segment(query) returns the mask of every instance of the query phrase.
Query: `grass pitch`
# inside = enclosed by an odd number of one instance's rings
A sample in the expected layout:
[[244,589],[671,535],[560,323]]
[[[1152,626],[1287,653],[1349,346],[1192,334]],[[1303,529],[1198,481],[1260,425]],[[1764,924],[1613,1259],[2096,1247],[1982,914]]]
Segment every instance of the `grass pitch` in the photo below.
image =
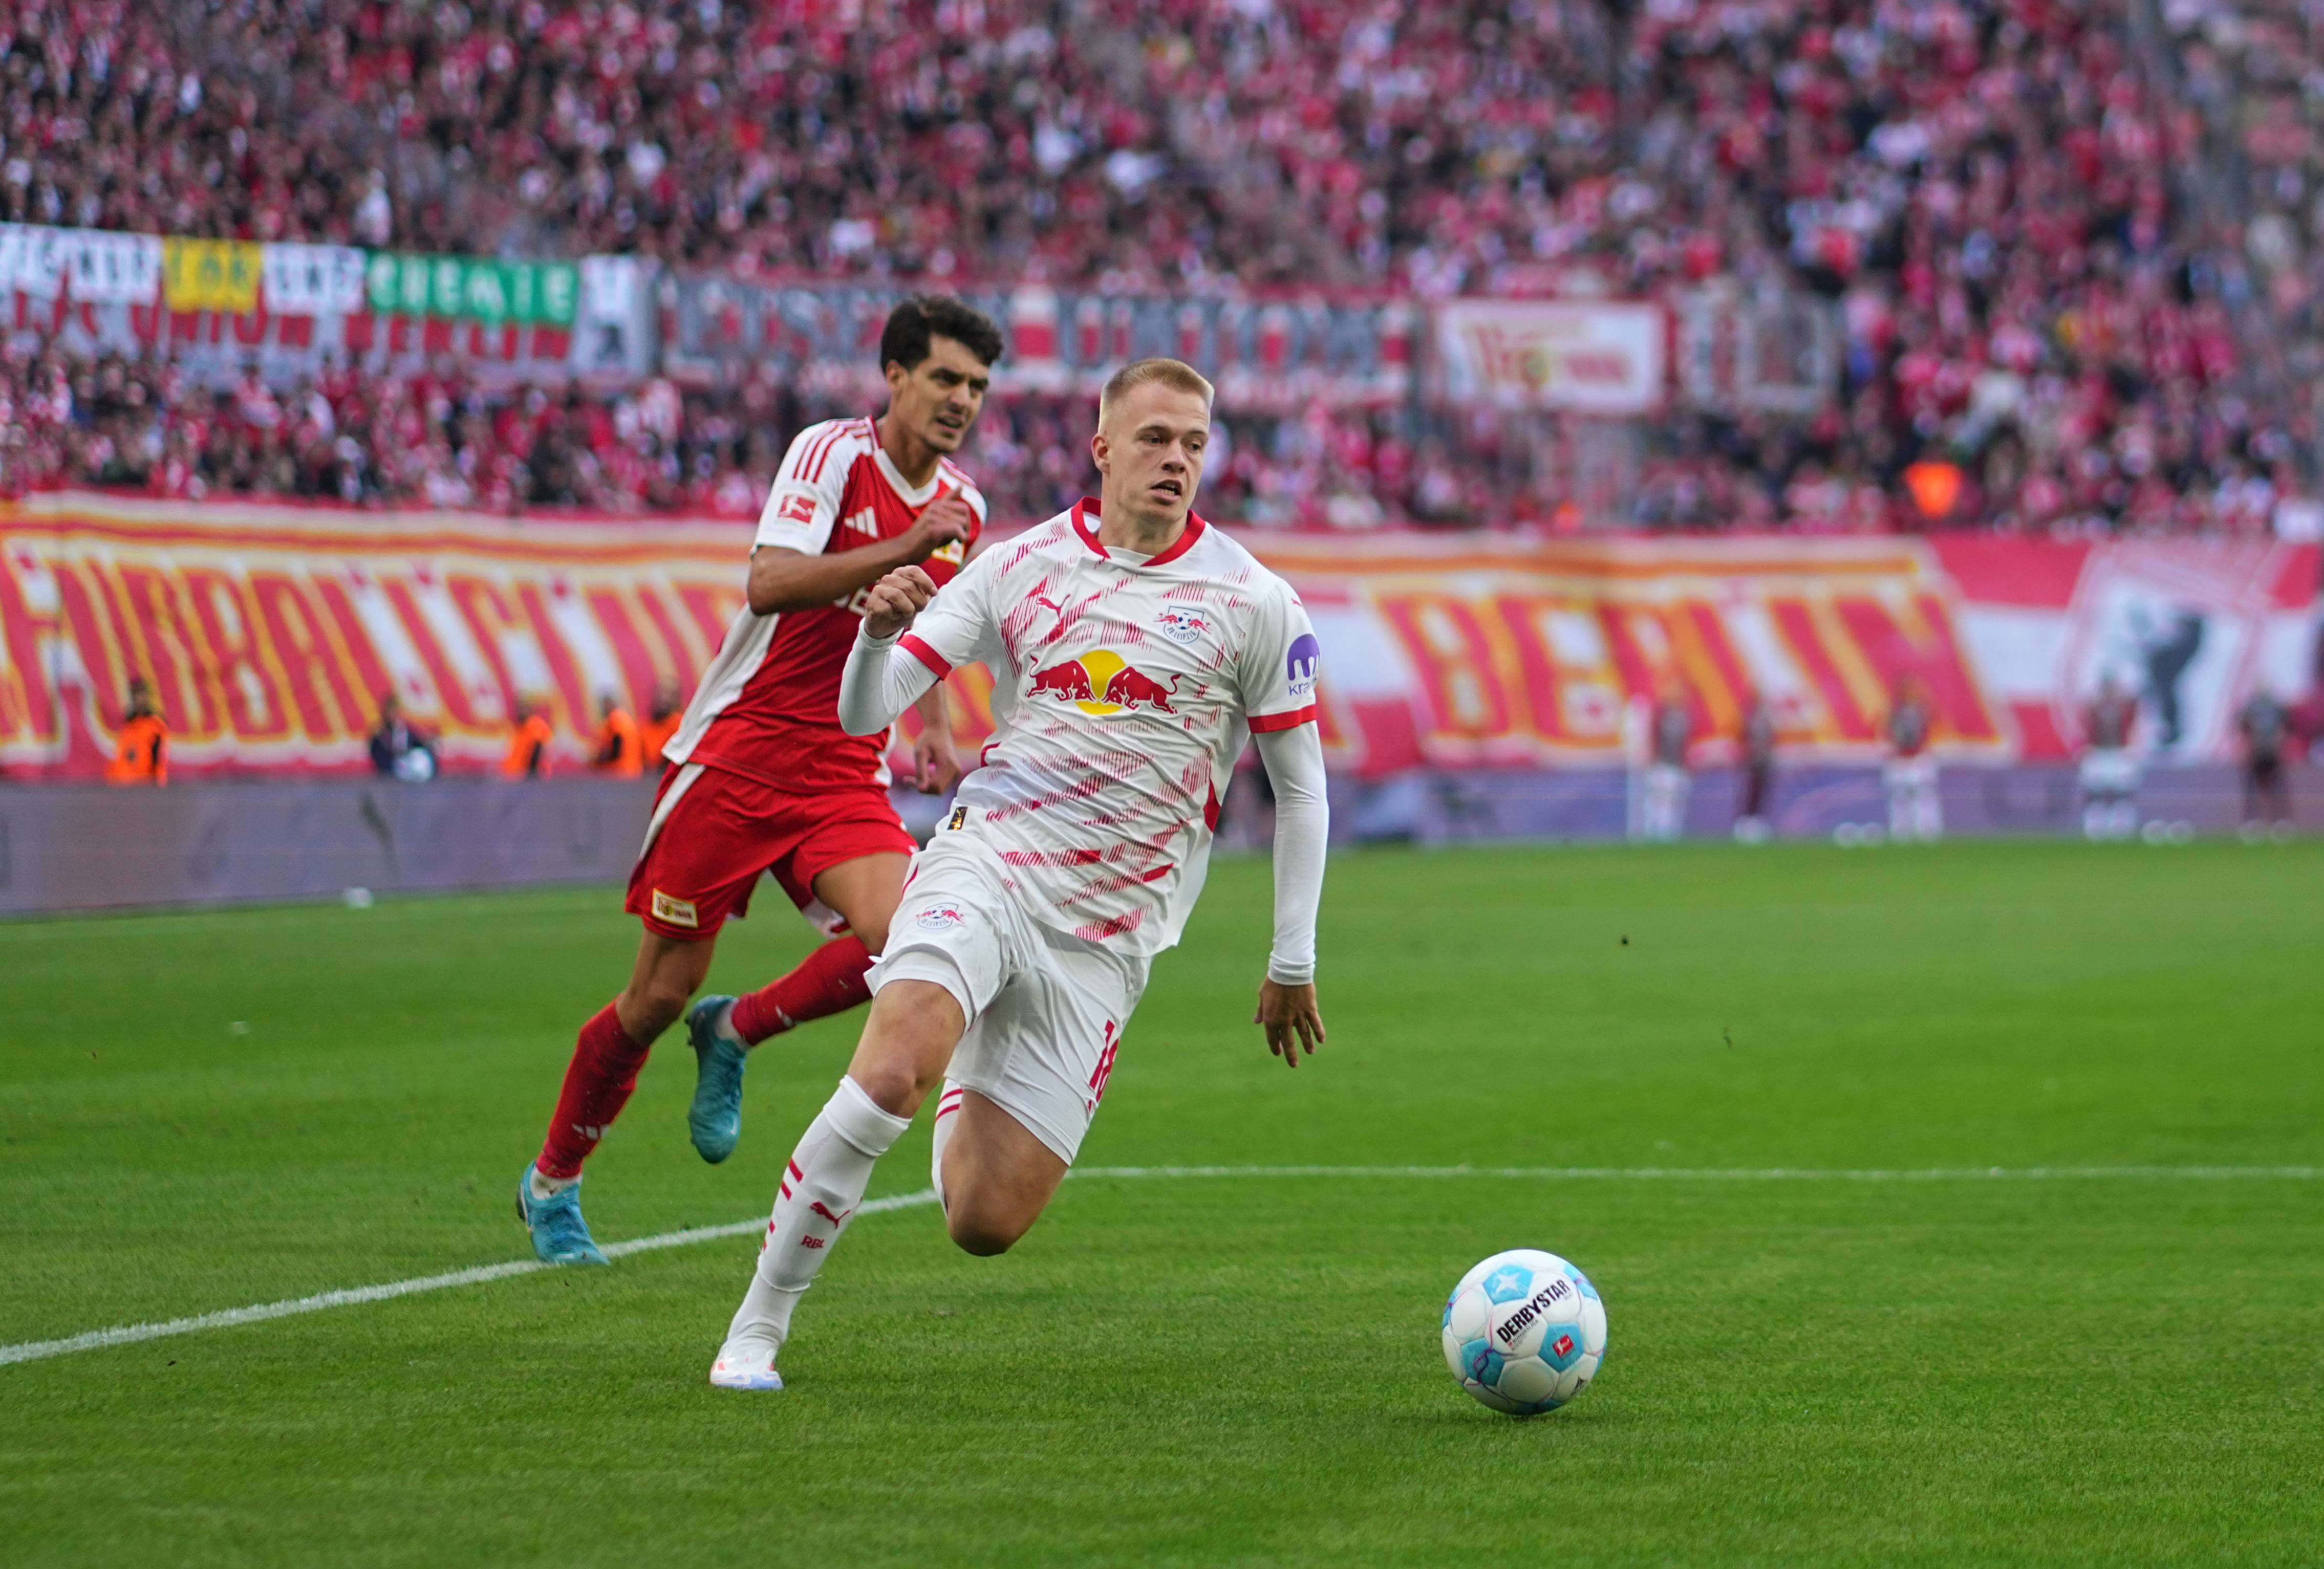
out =
[[[1084,1156],[1085,1165],[1594,1167],[1605,1175],[1077,1177],[1015,1254],[984,1262],[954,1252],[927,1208],[865,1216],[803,1305],[780,1397],[714,1392],[703,1377],[756,1246],[740,1237],[383,1303],[0,1367],[0,1557],[11,1564],[690,1564],[1184,1563],[2314,1563],[2324,1537],[2324,1180],[2179,1174],[1799,1178],[1661,1172],[2324,1166],[2323,848],[1960,845],[1849,853],[1812,847],[1375,853],[1334,861],[1323,927],[1326,1052],[1288,1074],[1247,1023],[1267,941],[1266,867],[1221,864],[1185,948],[1163,959]],[[524,1257],[510,1193],[540,1133],[575,1029],[625,974],[635,930],[605,892],[0,925],[0,1344]],[[691,1054],[669,1038],[590,1174],[587,1213],[606,1242],[762,1214],[793,1138],[827,1095],[859,1025],[850,1017],[775,1041],[753,1059],[742,1149],[714,1170],[685,1143]],[[1477,1257],[1512,1244],[1554,1248],[1589,1270],[1609,1301],[1612,1352],[1597,1386],[1563,1413],[1522,1424],[1473,1406],[1445,1374],[1435,1340],[1443,1293]],[[808,936],[771,895],[724,945],[714,985],[747,986],[803,952]],[[926,1185],[926,1116],[874,1179],[875,1195]]]

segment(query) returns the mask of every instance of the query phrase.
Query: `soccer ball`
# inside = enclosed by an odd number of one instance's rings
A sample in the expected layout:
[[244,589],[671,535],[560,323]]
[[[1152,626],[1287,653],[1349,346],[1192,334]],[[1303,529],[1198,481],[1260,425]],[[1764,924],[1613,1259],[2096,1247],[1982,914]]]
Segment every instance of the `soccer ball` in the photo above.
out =
[[1529,1417],[1555,1409],[1580,1395],[1597,1372],[1607,1350],[1607,1318],[1600,1294],[1580,1270],[1554,1253],[1518,1248],[1490,1256],[1465,1273],[1447,1300],[1443,1317],[1443,1347],[1448,1365],[1467,1393],[1493,1410]]

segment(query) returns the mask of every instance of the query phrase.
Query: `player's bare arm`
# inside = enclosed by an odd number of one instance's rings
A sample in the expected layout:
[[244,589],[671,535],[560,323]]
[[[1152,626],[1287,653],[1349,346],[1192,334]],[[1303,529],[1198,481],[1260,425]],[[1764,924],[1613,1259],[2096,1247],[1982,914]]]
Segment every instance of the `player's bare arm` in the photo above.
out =
[[899,566],[918,564],[945,546],[965,542],[974,531],[975,515],[967,500],[954,493],[934,501],[907,532],[896,537],[836,554],[810,555],[780,546],[766,546],[753,549],[746,589],[752,610],[761,616],[829,604],[844,600]]
[[957,785],[963,772],[952,736],[951,719],[942,682],[938,682],[914,704],[921,721],[920,730],[913,744],[913,777],[917,788],[926,794],[943,794]]
[[[928,338],[926,354],[911,366],[891,358],[883,366],[890,403],[877,423],[879,445],[903,482],[916,490],[936,482],[944,460],[959,450],[975,423],[991,384],[991,363],[974,347],[939,332]],[[748,589],[751,609],[760,616],[843,601],[893,568],[924,562],[937,552],[970,540],[977,522],[970,503],[954,490],[932,500],[909,529],[896,537],[843,552],[811,555],[778,546],[762,546],[752,553]]]

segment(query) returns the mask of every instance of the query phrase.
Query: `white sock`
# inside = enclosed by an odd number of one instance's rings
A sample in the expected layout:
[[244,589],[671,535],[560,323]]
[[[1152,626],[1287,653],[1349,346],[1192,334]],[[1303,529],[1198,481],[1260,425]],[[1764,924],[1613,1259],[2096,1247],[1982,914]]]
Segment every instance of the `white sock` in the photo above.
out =
[[528,1170],[528,1189],[531,1197],[537,1200],[545,1200],[578,1184],[581,1179],[578,1176],[567,1179],[555,1179],[547,1177],[535,1166]]
[[730,1000],[716,1010],[709,1021],[710,1033],[715,1037],[746,1052],[751,1049],[750,1043],[743,1041],[733,1027],[731,1020],[735,1002]]
[[778,1349],[788,1335],[791,1314],[865,1193],[875,1162],[909,1126],[908,1119],[894,1116],[879,1107],[853,1078],[843,1077],[837,1089],[798,1144],[785,1173],[751,1287],[730,1326],[727,1338],[762,1341]]
[[961,1087],[947,1082],[940,1094],[934,1123],[931,1169],[931,1184],[938,1198],[941,1210],[946,1205],[943,1168],[945,1153],[957,1124],[961,1101],[964,1092]]

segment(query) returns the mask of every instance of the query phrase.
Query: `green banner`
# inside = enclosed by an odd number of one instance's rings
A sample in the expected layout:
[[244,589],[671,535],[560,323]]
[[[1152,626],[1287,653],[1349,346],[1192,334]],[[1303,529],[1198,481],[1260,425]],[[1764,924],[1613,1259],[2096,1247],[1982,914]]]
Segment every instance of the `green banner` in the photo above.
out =
[[497,325],[504,323],[570,326],[577,317],[579,271],[574,263],[516,262],[439,255],[402,254],[372,252],[366,262],[366,291],[371,310],[376,314],[438,317]]

